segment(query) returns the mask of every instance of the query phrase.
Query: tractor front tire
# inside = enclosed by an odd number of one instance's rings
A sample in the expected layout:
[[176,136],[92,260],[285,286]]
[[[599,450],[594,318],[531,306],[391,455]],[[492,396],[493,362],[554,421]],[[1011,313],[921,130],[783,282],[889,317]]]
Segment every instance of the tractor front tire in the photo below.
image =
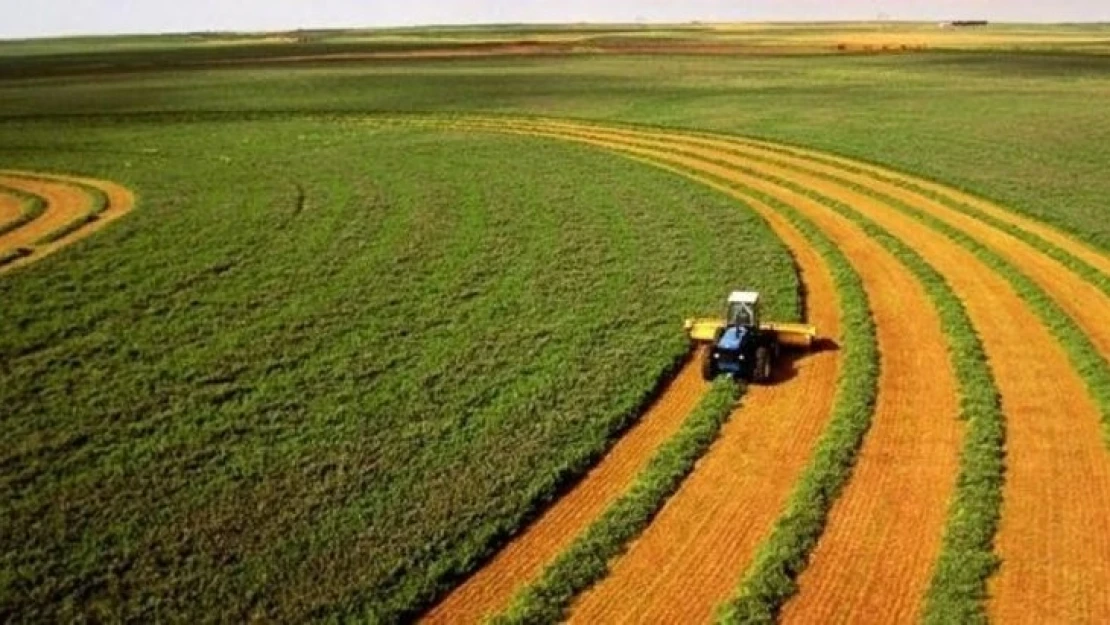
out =
[[711,381],[716,377],[718,373],[715,358],[712,350],[705,352],[702,364],[702,375],[704,380]]
[[771,360],[772,360],[771,351],[768,347],[762,346],[756,349],[753,373],[753,381],[761,384],[769,382],[771,378],[772,365]]

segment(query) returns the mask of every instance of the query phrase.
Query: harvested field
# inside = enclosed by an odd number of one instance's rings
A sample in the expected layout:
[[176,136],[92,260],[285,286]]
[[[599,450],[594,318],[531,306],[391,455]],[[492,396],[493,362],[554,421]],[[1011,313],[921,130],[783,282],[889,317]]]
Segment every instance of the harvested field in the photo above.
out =
[[[134,204],[134,198],[130,191],[116,184],[87,178],[0,170],[0,187],[5,186],[42,199],[47,207],[42,215],[18,228],[0,236],[0,256],[21,249],[30,251],[26,255],[0,266],[0,273],[34,262],[91,234],[131,210]],[[95,201],[88,187],[106,194],[108,205],[92,219],[78,225],[94,207]]]

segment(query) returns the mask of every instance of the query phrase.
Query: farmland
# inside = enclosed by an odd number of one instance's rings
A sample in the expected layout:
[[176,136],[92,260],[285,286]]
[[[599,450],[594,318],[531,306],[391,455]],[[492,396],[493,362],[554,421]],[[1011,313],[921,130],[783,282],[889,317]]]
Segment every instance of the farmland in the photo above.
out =
[[[470,622],[491,614],[507,621],[711,620],[1094,621],[1109,617],[1110,547],[1102,522],[1110,510],[1110,228],[1105,220],[1110,111],[1089,104],[1110,96],[1110,62],[1103,27],[991,27],[978,35],[853,25],[836,28],[509,29],[328,33],[216,42],[185,38],[0,43],[0,222],[27,221],[0,237],[9,249],[78,223],[0,270],[0,402],[7,441],[0,455],[0,613],[14,621],[235,619]],[[734,410],[731,388],[701,383],[680,328],[683,317],[716,312],[724,292],[743,285],[764,292],[767,317],[816,322],[826,342],[780,367],[773,385],[744,388]],[[910,40],[927,49],[895,54],[844,54],[848,39],[863,47]],[[497,51],[496,45],[570,45],[581,49]]]

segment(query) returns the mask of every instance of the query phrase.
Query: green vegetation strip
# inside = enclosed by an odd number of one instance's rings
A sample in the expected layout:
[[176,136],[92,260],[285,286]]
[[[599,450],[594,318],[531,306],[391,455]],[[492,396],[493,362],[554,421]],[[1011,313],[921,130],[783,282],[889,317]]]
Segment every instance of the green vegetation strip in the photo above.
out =
[[[786,147],[734,136],[706,134],[702,136],[728,140],[735,143],[759,148],[797,158],[802,158],[821,164],[841,169],[847,172],[865,176],[910,191],[952,209],[969,215],[1028,244],[1058,262],[1110,296],[1110,277],[1099,270],[1056,245],[1012,223],[1005,221],[967,203],[940,192],[921,186],[913,181],[819,155],[799,152]],[[802,168],[794,165],[743,153],[745,157],[763,160],[835,181],[849,186],[858,187],[855,183],[836,177]],[[881,192],[868,191],[869,195]]]
[[24,226],[40,216],[45,212],[46,204],[42,198],[25,192],[20,190],[4,186],[0,186],[0,192],[14,196],[19,197],[22,204],[20,216],[14,220],[0,225],[0,236],[6,234]]
[[[1105,442],[1110,447],[1110,372],[1105,359],[1074,320],[1032,280],[991,248],[955,227],[925,211],[875,190],[831,175],[810,171],[801,167],[751,155],[744,153],[745,158],[776,163],[784,168],[802,172],[831,181],[878,200],[934,229],[969,251],[1006,280],[1059,340],[1096,402],[1101,415]],[[705,161],[729,167],[748,174],[757,176],[813,198],[836,209],[838,203],[784,179],[732,163],[698,157]],[[683,148],[674,148],[674,152],[683,152]]]
[[88,211],[80,216],[46,234],[35,241],[35,245],[44,245],[57,241],[98,220],[100,214],[107,210],[109,203],[108,197],[103,191],[87,185],[74,185],[80,187],[90,198],[92,203]]
[[518,591],[509,608],[492,621],[499,624],[555,622],[561,620],[574,597],[608,574],[610,560],[624,551],[627,544],[647,526],[716,438],[721,427],[731,413],[739,394],[738,385],[729,378],[721,378],[716,381],[675,435],[663,444],[626,493],[615,502],[553,562],[545,569],[539,579]]
[[1093,397],[1101,414],[1106,445],[1110,446],[1110,370],[1105,359],[1078,325],[1066,312],[1031,279],[990,248],[958,229],[922,211],[891,199],[890,204],[897,209],[910,215],[943,234],[972,253],[989,267],[1005,278],[1015,290],[1058,339]]

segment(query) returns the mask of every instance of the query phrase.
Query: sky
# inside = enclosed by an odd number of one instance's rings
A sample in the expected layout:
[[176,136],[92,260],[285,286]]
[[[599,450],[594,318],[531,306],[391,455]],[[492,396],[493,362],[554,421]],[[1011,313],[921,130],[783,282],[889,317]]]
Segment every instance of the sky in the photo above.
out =
[[299,28],[343,28],[438,24],[576,22],[635,22],[849,20],[873,20],[879,18],[905,20],[987,19],[997,21],[1061,22],[1066,21],[1110,21],[1110,0],[521,0],[66,0],[0,0],[0,39],[82,34],[287,30]]

